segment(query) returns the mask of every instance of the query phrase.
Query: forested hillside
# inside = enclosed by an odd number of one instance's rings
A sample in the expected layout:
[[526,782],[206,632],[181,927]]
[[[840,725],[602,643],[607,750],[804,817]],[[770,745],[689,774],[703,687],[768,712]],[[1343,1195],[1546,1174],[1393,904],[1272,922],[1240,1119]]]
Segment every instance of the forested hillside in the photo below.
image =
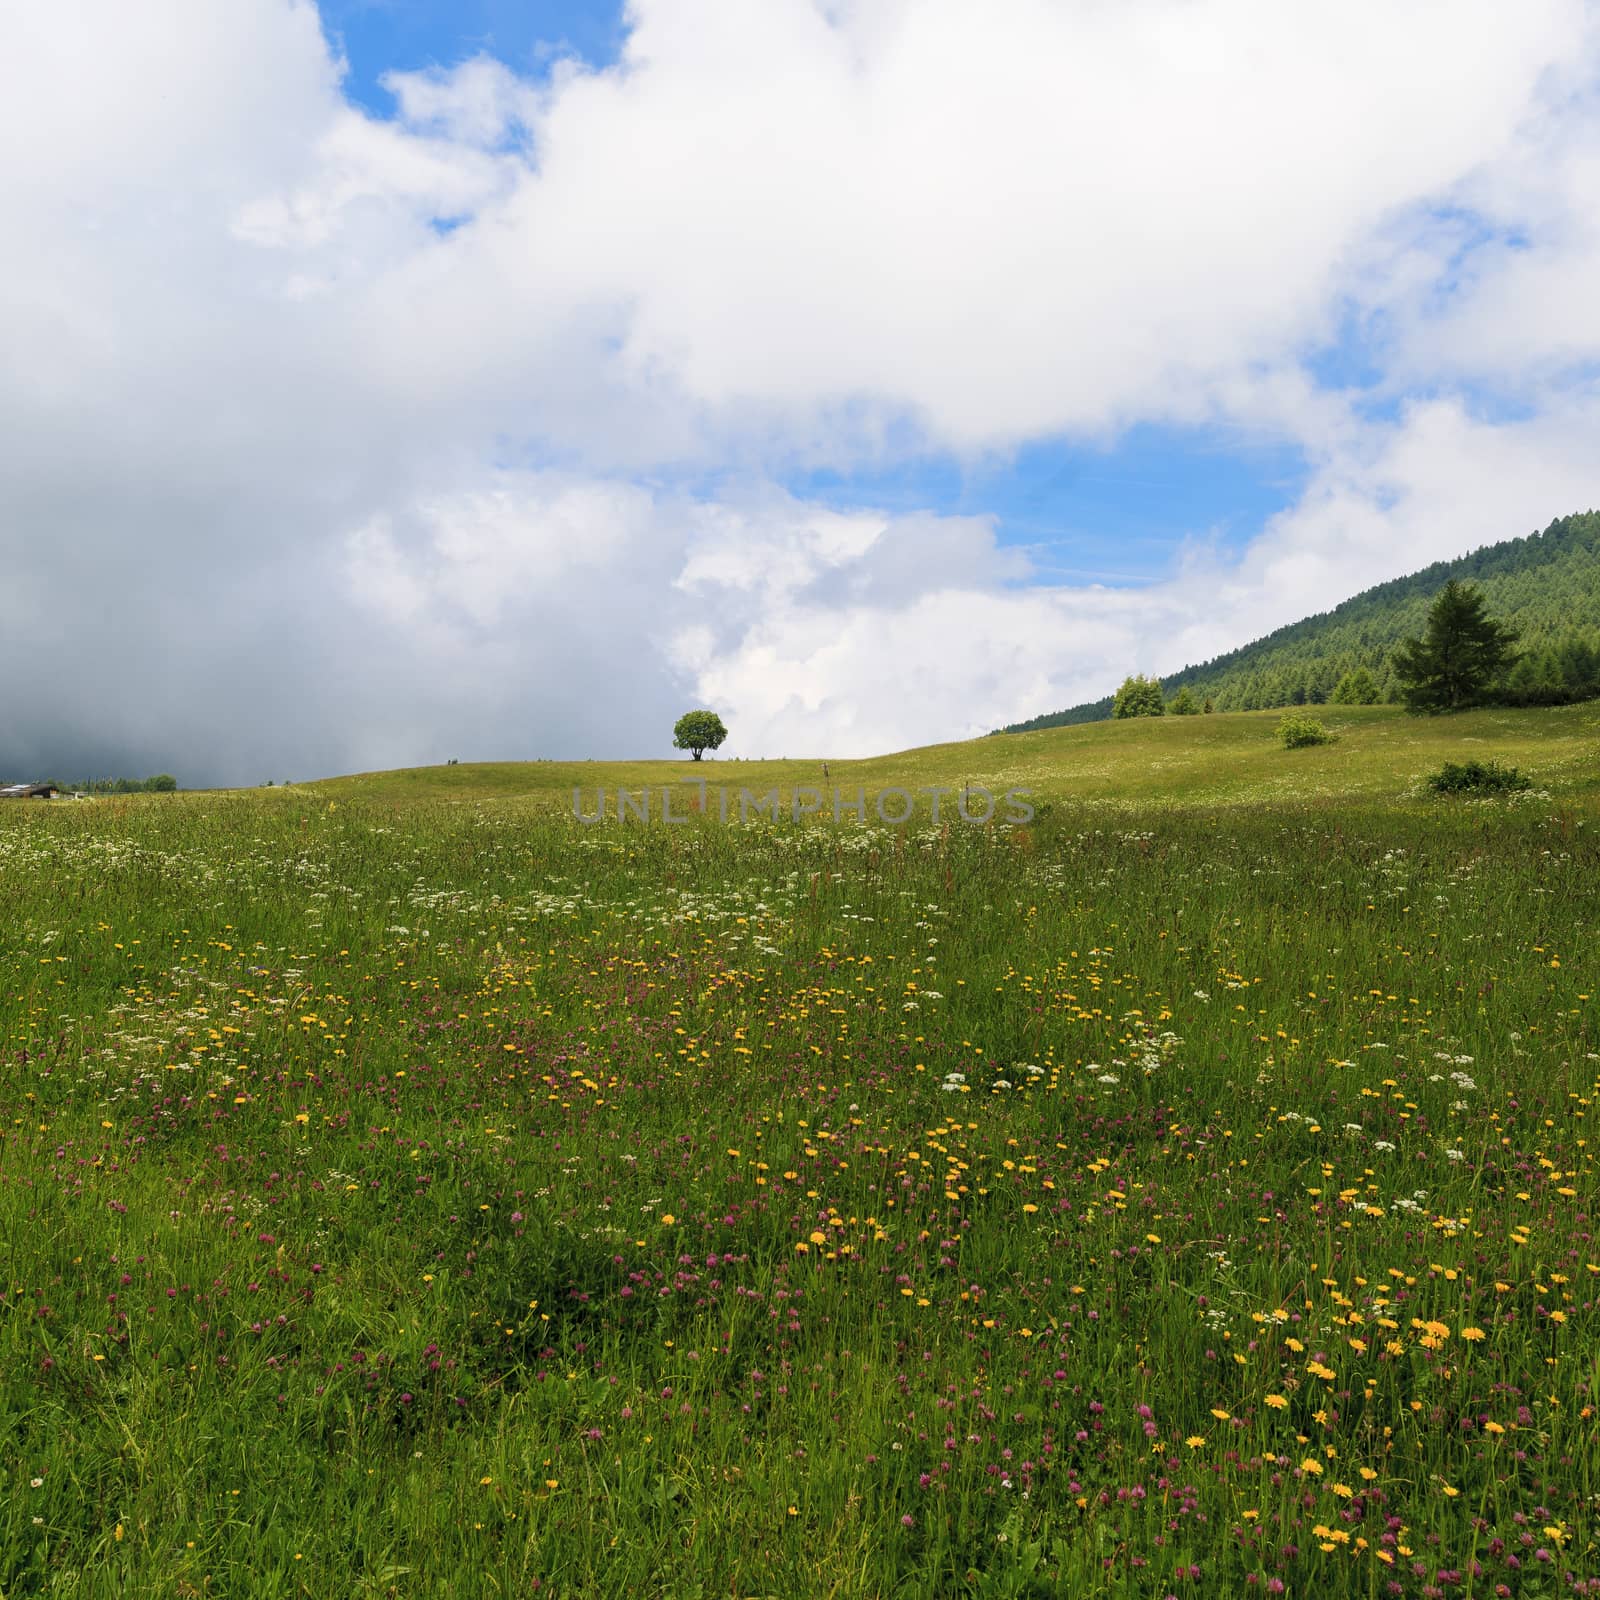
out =
[[[1250,710],[1329,701],[1346,674],[1365,666],[1376,680],[1381,700],[1398,699],[1390,658],[1396,645],[1422,631],[1430,602],[1450,578],[1479,585],[1494,616],[1519,630],[1522,657],[1507,685],[1507,698],[1515,703],[1545,704],[1586,697],[1600,690],[1600,513],[1592,511],[1555,520],[1542,532],[1501,542],[1366,590],[1332,610],[1289,625],[1243,647],[1160,679],[1164,693],[1173,697],[1184,687],[1218,711]],[[1008,726],[1005,733],[1109,719],[1114,697],[1105,698]]]

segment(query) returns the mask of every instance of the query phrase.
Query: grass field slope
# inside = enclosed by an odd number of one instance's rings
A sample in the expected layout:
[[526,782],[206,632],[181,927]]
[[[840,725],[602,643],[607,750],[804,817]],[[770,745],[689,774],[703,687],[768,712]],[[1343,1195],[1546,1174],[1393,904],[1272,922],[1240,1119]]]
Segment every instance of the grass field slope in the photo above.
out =
[[[1600,514],[1592,511],[1555,520],[1544,531],[1497,543],[1366,590],[1332,610],[1289,625],[1243,647],[1160,679],[1169,698],[1187,685],[1198,700],[1211,699],[1218,710],[1248,710],[1328,701],[1345,673],[1363,666],[1372,672],[1386,701],[1395,695],[1390,655],[1403,640],[1421,634],[1429,604],[1448,580],[1457,578],[1482,588],[1494,617],[1519,629],[1521,649],[1530,657],[1519,692],[1522,699],[1553,701],[1563,698],[1562,678],[1573,678],[1573,690],[1594,692],[1595,648],[1600,645]],[[1000,731],[1007,733],[1105,720],[1112,716],[1112,694],[1102,699],[1014,724]]]
[[[1031,823],[822,817],[722,825],[713,803],[683,825],[574,821],[570,794],[676,784],[689,763],[454,766],[277,788],[0,807],[0,1595],[13,1596],[757,1597],[1571,1597],[1600,1583],[1600,1292],[1595,1121],[1600,1082],[1600,816],[1594,707],[1419,719],[1372,707],[1337,717],[1335,745],[1283,751],[1268,717],[1243,715],[1073,728],[830,766],[828,787],[1032,787]],[[1421,775],[1468,752],[1521,766],[1536,786],[1505,801],[1429,798]],[[821,763],[703,763],[710,785],[806,786]]]
[[[1423,720],[1390,706],[1320,708],[1319,717],[1336,738],[1333,744],[1289,752],[1278,743],[1276,712],[1123,721],[1045,730],[1003,740],[963,741],[858,761],[822,760],[745,761],[523,762],[449,765],[352,776],[297,787],[289,793],[379,801],[434,800],[464,803],[519,799],[571,816],[575,789],[582,809],[592,816],[602,787],[612,816],[618,792],[650,793],[658,817],[663,786],[672,788],[675,817],[700,804],[698,782],[705,781],[708,811],[718,812],[718,790],[726,790],[736,816],[740,789],[758,798],[774,790],[791,816],[796,789],[813,788],[821,792],[821,814],[833,818],[836,791],[842,806],[862,791],[872,820],[877,796],[892,786],[912,790],[921,818],[930,815],[929,785],[955,792],[980,785],[996,796],[1020,788],[1044,803],[1077,801],[1138,807],[1248,804],[1281,800],[1401,799],[1419,793],[1424,776],[1448,760],[1495,759],[1525,768],[1544,790],[1565,796],[1594,793],[1600,785],[1600,702],[1551,708],[1488,709]],[[981,812],[981,799],[971,798],[969,812]],[[955,803],[946,796],[942,816]]]

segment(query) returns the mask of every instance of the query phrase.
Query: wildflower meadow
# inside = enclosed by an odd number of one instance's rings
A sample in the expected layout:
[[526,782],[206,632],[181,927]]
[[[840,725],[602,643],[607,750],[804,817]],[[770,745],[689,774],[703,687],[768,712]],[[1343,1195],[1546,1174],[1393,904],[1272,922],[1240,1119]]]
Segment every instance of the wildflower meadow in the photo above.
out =
[[[22,805],[0,815],[0,1596],[711,1596],[1546,1597],[1600,1593],[1600,1270],[1592,1116],[1600,1075],[1596,806],[1574,767],[1560,785],[1484,802],[1395,793],[1112,806],[1045,792],[1027,826],[808,821],[578,826],[558,788],[397,792],[394,782]],[[1351,745],[1284,753],[1260,720],[1261,760],[1339,762]]]

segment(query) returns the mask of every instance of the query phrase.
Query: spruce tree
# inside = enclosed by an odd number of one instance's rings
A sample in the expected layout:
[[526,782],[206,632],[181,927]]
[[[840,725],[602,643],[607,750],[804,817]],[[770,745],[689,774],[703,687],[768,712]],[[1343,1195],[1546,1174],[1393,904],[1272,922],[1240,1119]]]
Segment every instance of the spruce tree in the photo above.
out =
[[1451,579],[1432,603],[1423,637],[1410,639],[1394,653],[1394,668],[1407,709],[1418,713],[1461,709],[1482,702],[1512,662],[1516,633],[1487,616],[1483,594],[1476,588]]

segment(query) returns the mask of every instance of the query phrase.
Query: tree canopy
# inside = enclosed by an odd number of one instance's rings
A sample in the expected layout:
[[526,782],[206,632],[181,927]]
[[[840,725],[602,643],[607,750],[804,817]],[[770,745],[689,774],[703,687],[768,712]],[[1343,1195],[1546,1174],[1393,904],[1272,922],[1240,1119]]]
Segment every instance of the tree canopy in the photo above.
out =
[[1332,695],[1332,702],[1336,704],[1370,705],[1378,703],[1382,697],[1379,683],[1369,668],[1363,665],[1343,674]]
[[674,725],[674,748],[690,750],[694,761],[700,761],[706,749],[716,750],[725,741],[728,732],[719,715],[709,710],[700,709],[687,712]]
[[1113,715],[1118,718],[1165,715],[1166,707],[1159,679],[1137,675],[1126,678],[1118,691],[1113,704]]

